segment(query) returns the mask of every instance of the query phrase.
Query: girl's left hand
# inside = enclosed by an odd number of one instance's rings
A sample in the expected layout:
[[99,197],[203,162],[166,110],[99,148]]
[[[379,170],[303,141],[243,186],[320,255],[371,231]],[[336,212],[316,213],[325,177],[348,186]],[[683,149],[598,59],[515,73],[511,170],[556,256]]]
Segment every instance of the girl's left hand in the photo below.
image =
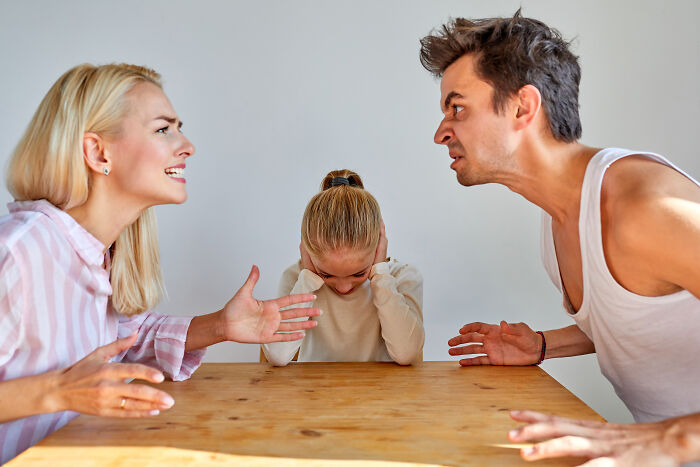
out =
[[280,321],[295,318],[318,316],[322,312],[316,308],[297,308],[281,311],[279,309],[305,302],[312,302],[316,297],[312,294],[301,294],[285,296],[277,299],[261,301],[253,297],[253,289],[259,277],[259,271],[257,266],[253,266],[250,274],[245,283],[221,311],[221,323],[224,339],[244,343],[262,343],[281,342],[297,340],[304,337],[304,332],[288,332],[299,331],[311,328],[317,325],[317,321],[309,320],[285,323]]
[[380,237],[378,242],[374,260],[372,264],[376,264],[381,262],[385,262],[387,258],[388,246],[388,241],[385,230],[385,225],[382,219],[380,230]]

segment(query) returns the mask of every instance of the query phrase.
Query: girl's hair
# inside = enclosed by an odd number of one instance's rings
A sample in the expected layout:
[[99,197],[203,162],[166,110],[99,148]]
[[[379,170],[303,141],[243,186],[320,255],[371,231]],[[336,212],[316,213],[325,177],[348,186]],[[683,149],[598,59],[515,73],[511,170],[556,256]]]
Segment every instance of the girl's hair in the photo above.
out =
[[[70,69],[59,78],[44,97],[12,155],[7,175],[7,187],[17,201],[45,199],[64,211],[86,203],[90,188],[90,172],[83,158],[83,137],[86,132],[93,132],[107,139],[119,136],[123,119],[128,111],[129,103],[126,95],[137,83],[151,83],[162,88],[159,74],[148,68],[125,64],[113,64],[98,66],[83,64]],[[163,290],[158,248],[156,219],[152,208],[148,208],[120,234],[112,248],[111,284],[113,289],[112,304],[115,311],[127,315],[133,315],[154,307],[161,300]]]
[[[329,172],[321,183],[321,192],[315,195],[307,205],[302,221],[301,236],[303,244],[309,253],[315,256],[322,256],[324,253],[342,248],[349,248],[359,250],[376,248],[380,236],[381,214],[379,206],[375,198],[365,190],[360,176],[349,170],[337,170]],[[343,179],[348,180],[346,185]]]

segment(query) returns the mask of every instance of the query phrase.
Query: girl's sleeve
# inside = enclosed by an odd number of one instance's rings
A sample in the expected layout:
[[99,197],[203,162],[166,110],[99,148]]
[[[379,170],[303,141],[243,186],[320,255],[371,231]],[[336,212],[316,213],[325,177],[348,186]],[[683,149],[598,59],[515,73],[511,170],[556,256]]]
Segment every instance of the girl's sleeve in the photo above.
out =
[[138,330],[138,340],[123,356],[123,361],[128,362],[140,363],[160,369],[174,381],[187,380],[200,365],[206,349],[199,349],[185,353],[185,343],[188,330],[192,317],[167,316],[148,311],[134,316],[121,316],[119,320],[118,338],[127,337]]
[[0,251],[0,380],[4,379],[5,372],[2,367],[11,359],[24,336],[22,320],[23,294],[23,289],[20,269],[7,249],[3,248]]
[[383,337],[389,354],[396,363],[406,365],[422,361],[422,352],[425,336],[423,324],[422,308],[423,282],[421,274],[415,267],[408,265],[402,265],[393,269],[391,263],[383,262],[374,265],[370,272],[370,282],[374,304],[377,308]]
[[[283,273],[278,291],[280,296],[295,294],[313,293],[323,286],[323,279],[308,269],[300,269],[300,265],[297,264],[289,268]],[[262,346],[263,351],[268,361],[275,366],[285,366],[291,361],[303,342],[303,338],[295,341],[264,344]],[[311,307],[312,302],[306,302],[288,307],[285,309]],[[307,317],[286,320],[286,322],[302,321],[310,318]]]

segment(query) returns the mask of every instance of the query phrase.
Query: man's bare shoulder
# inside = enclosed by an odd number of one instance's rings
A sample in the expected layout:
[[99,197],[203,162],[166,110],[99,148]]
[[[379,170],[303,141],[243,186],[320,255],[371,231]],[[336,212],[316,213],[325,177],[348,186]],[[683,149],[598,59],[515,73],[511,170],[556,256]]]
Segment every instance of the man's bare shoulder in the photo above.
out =
[[700,187],[677,170],[643,156],[627,156],[612,164],[605,175],[601,195],[601,216],[603,240],[607,260],[619,269],[621,265],[636,269],[649,269],[650,275],[666,282],[680,284],[678,276],[683,267],[679,258],[697,255],[700,236]]

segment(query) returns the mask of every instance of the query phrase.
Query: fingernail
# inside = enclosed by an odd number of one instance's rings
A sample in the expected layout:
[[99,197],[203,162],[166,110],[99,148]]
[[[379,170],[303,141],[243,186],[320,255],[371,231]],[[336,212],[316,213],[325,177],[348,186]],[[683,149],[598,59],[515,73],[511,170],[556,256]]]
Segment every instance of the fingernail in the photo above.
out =
[[518,430],[516,429],[509,431],[509,437],[512,438],[516,438],[518,433]]
[[153,376],[153,380],[158,383],[163,382],[164,380],[164,375],[161,373],[155,373]]
[[150,416],[154,416],[159,415],[160,411],[158,410],[151,410],[149,413]]
[[532,455],[536,452],[535,451],[534,447],[530,447],[528,448],[523,448],[522,453],[523,455],[528,456]]
[[315,295],[313,295],[313,300],[316,300],[317,298],[317,296]]
[[165,397],[161,399],[161,404],[168,408],[172,407],[174,404],[174,399],[171,398],[173,397]]
[[319,309],[319,313],[320,311],[319,315],[323,315],[324,313],[325,312],[321,309]]

